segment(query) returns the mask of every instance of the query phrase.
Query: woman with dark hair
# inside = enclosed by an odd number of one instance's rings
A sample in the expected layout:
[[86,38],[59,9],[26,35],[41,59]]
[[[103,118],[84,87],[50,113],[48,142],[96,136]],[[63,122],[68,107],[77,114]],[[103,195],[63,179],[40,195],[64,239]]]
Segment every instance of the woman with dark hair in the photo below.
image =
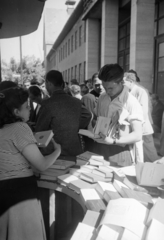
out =
[[28,104],[28,93],[26,89],[16,87],[4,90],[0,94],[0,173],[0,190],[1,194],[0,201],[0,239],[9,240],[25,239],[29,240],[33,239],[38,240],[45,240],[44,228],[41,216],[41,210],[38,201],[36,180],[33,173],[32,166],[39,171],[43,171],[52,165],[61,153],[61,147],[53,139],[53,144],[55,149],[53,153],[45,157],[41,153],[37,146],[36,141],[30,128],[26,123],[29,119],[30,112],[30,108]]

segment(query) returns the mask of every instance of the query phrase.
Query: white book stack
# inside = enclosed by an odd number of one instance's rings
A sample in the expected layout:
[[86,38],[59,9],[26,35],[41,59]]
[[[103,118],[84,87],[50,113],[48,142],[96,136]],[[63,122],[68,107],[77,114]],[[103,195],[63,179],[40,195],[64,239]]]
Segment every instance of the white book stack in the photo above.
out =
[[91,226],[87,225],[84,223],[79,223],[72,237],[71,236],[71,240],[91,240],[92,237],[94,233],[95,228]]
[[152,219],[152,220],[146,234],[145,240],[163,240],[164,238],[164,224],[155,219]]

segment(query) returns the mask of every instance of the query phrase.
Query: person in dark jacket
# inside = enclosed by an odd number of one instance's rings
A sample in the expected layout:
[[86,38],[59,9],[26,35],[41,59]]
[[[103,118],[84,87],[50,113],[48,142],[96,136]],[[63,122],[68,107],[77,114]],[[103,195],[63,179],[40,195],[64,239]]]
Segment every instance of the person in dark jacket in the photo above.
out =
[[80,100],[72,97],[65,93],[64,88],[64,83],[62,75],[59,71],[52,70],[46,74],[46,87],[49,94],[50,98],[45,100],[42,104],[36,125],[35,132],[41,131],[48,130],[52,129],[54,133],[54,138],[61,146],[61,154],[60,158],[68,160],[75,160],[77,155],[83,152],[81,142],[78,133],[79,129],[85,129],[88,125],[92,116],[90,112],[83,106]]

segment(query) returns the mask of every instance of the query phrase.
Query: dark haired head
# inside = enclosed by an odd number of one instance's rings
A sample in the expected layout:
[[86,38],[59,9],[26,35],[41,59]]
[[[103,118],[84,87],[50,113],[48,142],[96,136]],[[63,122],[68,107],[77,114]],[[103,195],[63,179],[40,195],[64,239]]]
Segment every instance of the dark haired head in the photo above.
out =
[[30,94],[34,95],[32,96],[41,97],[42,95],[42,91],[39,86],[35,85],[31,85],[33,86],[30,86],[28,90]]
[[18,117],[14,114],[14,110],[16,109],[20,109],[23,104],[28,100],[28,91],[23,88],[15,87],[17,88],[10,88],[5,90],[0,93],[0,128],[1,128],[6,124],[10,124],[18,121],[22,121],[22,119]]
[[98,73],[94,73],[92,76],[91,81],[93,85],[94,83],[95,78],[98,78]]
[[64,83],[63,77],[61,73],[62,72],[60,72],[56,70],[52,70],[48,72],[46,76],[46,83],[47,81],[52,83],[54,85],[52,86],[59,87],[60,87],[64,89],[65,84]]
[[4,81],[0,83],[0,91],[2,91],[9,88],[16,87],[17,87],[17,84],[15,82],[9,81]]
[[131,69],[127,72],[129,73],[133,73],[134,74],[136,78],[136,82],[140,82],[140,78],[138,77],[137,72],[132,69]]
[[99,79],[105,82],[109,82],[113,81],[118,83],[122,81],[123,79],[124,72],[122,68],[117,64],[107,64],[101,68],[99,72],[98,77]]
[[79,84],[77,80],[78,79],[71,79],[70,83],[71,81],[71,85],[78,85],[79,87]]

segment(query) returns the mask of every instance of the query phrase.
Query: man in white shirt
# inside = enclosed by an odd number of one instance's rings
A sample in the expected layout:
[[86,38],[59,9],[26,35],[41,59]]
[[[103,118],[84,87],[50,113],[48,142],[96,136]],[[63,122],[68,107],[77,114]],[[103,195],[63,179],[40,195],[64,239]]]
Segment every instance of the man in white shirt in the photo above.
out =
[[125,73],[124,80],[124,85],[128,87],[131,94],[138,100],[142,107],[143,111],[144,118],[143,129],[143,142],[144,158],[144,162],[153,162],[158,159],[160,158],[157,153],[156,149],[154,145],[154,141],[152,135],[154,131],[153,130],[151,123],[150,114],[151,116],[150,110],[150,106],[149,101],[150,101],[149,97],[148,92],[145,88],[140,85],[137,84],[135,74],[131,73]]
[[[130,131],[124,135],[124,133],[120,134],[119,138],[114,138],[111,136],[105,136],[102,134],[100,134],[103,139],[108,146],[109,161],[111,159],[111,161],[115,161],[114,158],[119,151],[121,155],[124,150],[124,148],[128,149],[132,156],[131,163],[122,162],[120,161],[124,161],[121,156],[118,165],[124,166],[134,164],[137,162],[142,162],[143,160],[142,136],[142,132],[143,114],[142,109],[136,98],[130,94],[128,88],[123,85],[123,79],[124,73],[122,68],[117,64],[108,64],[101,68],[98,76],[101,81],[104,88],[106,92],[99,97],[95,113],[97,117],[102,116],[110,118],[111,120],[115,117],[118,112],[120,117],[125,111],[126,113],[125,122],[120,124],[121,128],[129,126]],[[137,149],[134,145],[138,144]],[[111,152],[113,152],[112,155],[114,156],[110,156]]]

